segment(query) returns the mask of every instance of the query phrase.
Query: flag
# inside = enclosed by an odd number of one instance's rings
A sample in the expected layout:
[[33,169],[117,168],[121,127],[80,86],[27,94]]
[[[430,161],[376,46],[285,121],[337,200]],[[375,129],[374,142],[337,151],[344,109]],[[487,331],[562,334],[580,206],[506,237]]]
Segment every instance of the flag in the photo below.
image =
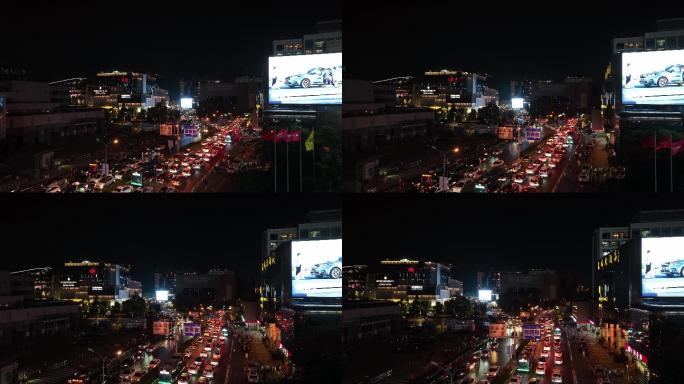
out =
[[289,132],[289,133],[286,140],[288,143],[293,142],[300,142],[301,138],[301,131],[297,130]]
[[677,155],[678,153],[684,150],[684,138],[683,140],[675,141],[671,143],[671,147],[672,155],[673,156]]
[[672,141],[670,137],[668,137],[656,145],[656,150],[660,150],[663,149],[670,148],[672,144]]
[[305,143],[306,150],[307,152],[315,150],[314,149],[314,132],[312,129],[312,131],[307,139]]
[[265,141],[274,141],[275,139],[275,131],[270,131],[262,134],[262,140]]
[[281,129],[276,133],[275,140],[276,142],[285,141],[286,141],[288,134],[288,133],[287,129]]

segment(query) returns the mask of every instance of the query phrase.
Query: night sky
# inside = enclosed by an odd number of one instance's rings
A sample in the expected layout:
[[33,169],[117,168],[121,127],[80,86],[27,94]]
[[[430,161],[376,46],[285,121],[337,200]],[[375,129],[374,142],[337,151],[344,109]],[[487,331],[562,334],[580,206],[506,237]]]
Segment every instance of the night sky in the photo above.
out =
[[591,245],[593,230],[600,226],[625,225],[642,209],[684,209],[684,196],[615,194],[595,195],[573,194],[543,195],[386,195],[346,196],[344,203],[344,265],[364,264],[375,270],[380,260],[404,258],[451,263],[455,266],[459,278],[463,279],[466,292],[475,291],[476,271],[501,270],[528,270],[534,268],[546,268],[575,274],[580,283],[589,284],[591,277]]
[[567,76],[587,76],[596,79],[601,77],[610,59],[612,38],[642,35],[655,30],[656,19],[684,16],[684,10],[679,15],[669,12],[671,3],[657,1],[648,2],[648,6],[632,6],[625,2],[574,1],[547,4],[523,1],[446,2],[404,1],[400,3],[383,0],[373,2],[373,6],[360,12],[345,6],[345,25],[353,18],[355,28],[345,28],[345,64],[347,77],[374,80],[406,75],[420,75],[427,69],[452,69],[488,73],[493,76],[492,85],[507,92],[510,79],[562,79]]
[[112,3],[68,0],[64,1],[22,1],[3,5],[2,44],[0,51],[0,64],[22,66],[35,78],[43,80],[58,80],[71,77],[89,77],[101,70],[127,70],[157,73],[161,76],[160,83],[175,91],[179,78],[206,78],[232,81],[238,75],[261,75],[268,56],[272,54],[272,41],[279,38],[300,37],[304,34],[315,33],[316,22],[343,18],[341,0],[313,1],[242,1],[220,2],[202,0],[173,2],[120,0]]
[[294,226],[305,221],[309,210],[338,209],[342,206],[339,196],[329,195],[288,196],[282,195],[234,195],[224,194],[188,197],[131,196],[107,198],[100,196],[57,197],[53,198],[26,196],[4,199],[3,214],[0,219],[3,247],[0,270],[18,270],[26,268],[47,266],[58,267],[65,261],[107,261],[131,265],[133,277],[143,282],[143,291],[153,291],[153,272],[158,271],[196,271],[202,273],[213,267],[235,270],[242,279],[257,279],[260,259],[262,232],[269,227]]

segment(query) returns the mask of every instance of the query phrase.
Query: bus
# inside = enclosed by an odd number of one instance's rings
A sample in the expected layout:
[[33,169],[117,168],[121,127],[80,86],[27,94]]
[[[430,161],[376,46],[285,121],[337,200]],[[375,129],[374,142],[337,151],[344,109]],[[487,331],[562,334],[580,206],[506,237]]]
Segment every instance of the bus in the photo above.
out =
[[132,174],[132,178],[130,184],[133,186],[142,187],[143,185],[143,178],[141,173],[139,172],[135,172]]
[[517,371],[524,372],[528,372],[530,371],[529,360],[528,360],[524,357],[523,357],[519,359],[517,365]]

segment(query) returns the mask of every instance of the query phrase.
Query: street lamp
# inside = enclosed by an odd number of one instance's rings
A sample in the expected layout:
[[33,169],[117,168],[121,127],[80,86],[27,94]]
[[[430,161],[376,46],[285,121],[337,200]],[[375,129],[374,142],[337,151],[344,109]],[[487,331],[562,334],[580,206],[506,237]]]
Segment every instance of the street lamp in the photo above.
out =
[[[108,156],[108,150],[110,138],[106,137],[104,139],[96,138],[96,141],[104,145],[105,151],[105,176],[109,173]],[[114,144],[118,144],[120,140],[116,139],[115,139],[111,141]]]
[[460,148],[459,147],[455,147],[453,150],[454,153],[458,153],[460,152]]
[[435,150],[439,152],[443,155],[443,176],[446,177],[446,153],[435,146],[428,146],[429,149],[431,149]]
[[[107,359],[103,356],[91,348],[87,348],[87,350],[93,353],[99,357],[102,361],[102,384],[105,384],[106,379],[105,370],[105,363]],[[122,355],[122,351],[118,350],[116,353],[117,358],[118,357]]]
[[440,364],[434,361],[430,361],[430,365],[432,365],[436,367],[440,370],[444,371],[448,375],[450,384],[453,384],[453,373]]

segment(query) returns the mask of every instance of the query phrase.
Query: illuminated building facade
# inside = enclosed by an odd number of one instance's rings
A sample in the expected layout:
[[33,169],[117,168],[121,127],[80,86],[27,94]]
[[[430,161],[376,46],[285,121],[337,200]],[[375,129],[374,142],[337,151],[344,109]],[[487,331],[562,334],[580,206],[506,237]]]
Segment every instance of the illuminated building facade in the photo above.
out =
[[405,259],[398,260],[383,260],[373,282],[375,290],[373,299],[399,301],[405,300],[412,301],[427,301],[433,304],[450,298],[449,281],[450,267],[439,263]]
[[51,267],[44,267],[40,268],[34,268],[18,271],[11,272],[10,275],[15,276],[23,276],[33,278],[33,287],[36,300],[45,300],[52,299],[53,295],[52,286],[52,281],[53,271]]
[[455,107],[469,110],[482,108],[490,102],[498,105],[498,91],[489,88],[487,84],[489,76],[484,74],[444,69],[439,71],[427,70],[422,79],[414,82],[413,99],[416,106],[438,109]]
[[84,262],[66,262],[61,275],[56,275],[55,288],[55,295],[57,299],[76,300],[92,300],[96,299],[101,301],[124,300],[129,298],[129,267],[111,263],[82,261]]
[[114,71],[110,72],[98,72],[96,79],[96,85],[87,87],[87,101],[89,106],[114,109],[126,107],[137,111],[154,106],[159,103],[168,105],[169,96],[167,91],[160,88],[156,85],[157,79],[155,75],[133,72],[125,72]]

